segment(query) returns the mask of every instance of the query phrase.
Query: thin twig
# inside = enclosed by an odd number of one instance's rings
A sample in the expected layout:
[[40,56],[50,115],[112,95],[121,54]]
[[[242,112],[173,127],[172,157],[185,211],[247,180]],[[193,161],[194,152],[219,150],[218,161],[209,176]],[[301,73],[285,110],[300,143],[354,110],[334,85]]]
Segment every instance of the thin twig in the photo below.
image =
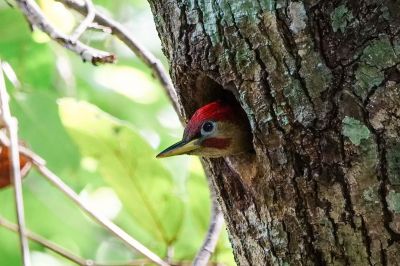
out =
[[[85,266],[132,266],[149,264],[151,262],[146,259],[139,259],[131,261],[124,263],[99,263],[89,259],[85,259],[77,256],[64,248],[50,241],[35,233],[31,232],[27,230],[26,235],[28,239],[37,243],[43,246],[68,260],[72,261],[78,265]],[[18,232],[18,226],[2,217],[0,217],[0,225],[9,230],[16,232]]]
[[[54,243],[38,235],[27,230],[26,233],[27,238],[42,245],[43,246],[69,260],[79,265],[84,265],[91,266],[93,265],[93,261],[89,260],[81,259],[83,258],[78,257],[72,253]],[[12,231],[17,232],[18,232],[18,226],[5,219],[1,217],[0,218],[0,225]]]
[[[32,163],[39,173],[47,179],[51,183],[79,206],[83,211],[95,221],[99,224],[106,228],[108,231],[121,240],[129,247],[140,253],[151,261],[161,266],[168,266],[168,263],[164,262],[162,259],[124,231],[119,227],[107,219],[104,218],[97,214],[92,210],[80,199],[78,194],[75,192],[67,185],[55,174],[49,169],[45,165],[45,161],[39,156],[32,151],[25,147],[21,150],[21,154],[25,155]],[[0,133],[0,142],[1,140],[5,146],[8,143],[5,136]]]
[[14,5],[8,0],[4,0],[5,2],[9,7],[14,8]]
[[13,69],[8,62],[4,61],[2,61],[0,66],[2,69],[5,75],[12,84],[13,84],[14,88],[20,88],[21,86],[21,84],[16,74]]
[[[95,10],[95,16],[94,21],[102,25],[111,29],[113,35],[114,35],[129,47],[138,57],[141,60],[152,70],[155,77],[159,80],[161,84],[165,89],[171,101],[175,103],[179,103],[178,97],[177,97],[175,89],[169,76],[159,59],[156,58],[153,54],[137,41],[135,37],[120,23],[108,17],[104,14],[97,10]],[[76,0],[55,0],[62,3],[68,7],[75,10],[85,16],[88,12],[84,2]],[[181,114],[183,110],[175,110]]]
[[30,24],[35,26],[44,32],[49,35],[50,38],[54,40],[60,44],[64,47],[76,53],[81,57],[83,61],[88,61],[95,65],[103,63],[114,63],[116,59],[115,55],[110,53],[93,48],[82,43],[78,41],[73,42],[67,35],[59,31],[51,25],[44,15],[35,1],[31,0],[16,0],[19,7],[22,10]]
[[107,27],[99,24],[96,22],[95,22],[90,25],[90,30],[95,31],[101,32],[103,33],[110,34],[112,33],[110,28]]
[[[196,257],[195,261],[191,262],[187,261],[181,261],[177,264],[172,262],[171,265],[217,265],[211,262],[208,262],[211,255],[214,251],[218,239],[218,235],[222,227],[223,221],[223,217],[217,202],[213,201],[212,206],[211,218],[210,219],[211,223],[204,242],[201,249]],[[45,164],[45,160],[26,147],[19,145],[20,153],[27,157],[36,168],[39,172],[43,174],[39,169],[39,167],[42,169],[46,169]],[[103,264],[99,263],[89,264],[85,264],[83,265],[100,266],[131,266],[148,264],[148,262],[152,260],[149,259],[148,261],[144,260],[137,260],[126,263],[118,264]],[[0,142],[9,147],[9,141],[7,137],[4,133],[0,131]],[[55,250],[51,245],[47,246],[43,243],[34,239],[32,240],[44,245],[46,247],[62,256],[64,256]],[[70,198],[71,198],[62,188],[55,185]],[[0,218],[0,225],[4,225],[4,219]],[[27,231],[27,235],[31,240],[30,233],[31,232]],[[92,261],[90,260],[86,260],[81,258],[81,262],[86,261]],[[119,236],[114,233],[112,233],[117,236],[117,238],[121,239]],[[205,264],[195,264],[200,262]],[[58,247],[62,250],[64,248]],[[81,205],[77,204],[81,207],[82,209]],[[109,228],[106,229],[110,230]]]
[[[97,10],[95,10],[96,15],[94,21],[111,29],[112,33],[128,46],[141,60],[153,70],[154,75],[158,78],[168,94],[170,99],[174,104],[175,110],[180,114],[182,114],[182,110],[178,110],[176,106],[182,106],[179,102],[175,89],[169,76],[165,71],[160,61],[151,54],[147,49],[137,42],[134,37],[124,26],[103,14]],[[223,216],[218,204],[213,197],[212,200],[212,211],[210,224],[207,235],[202,247],[197,255],[193,265],[206,265],[215,249],[222,226],[224,221]],[[84,15],[89,11],[82,2],[77,0],[56,0]]]
[[72,42],[77,42],[80,37],[91,25],[95,17],[95,10],[93,4],[91,0],[85,0],[85,5],[88,12],[85,18],[79,25],[75,30],[73,34],[71,34],[70,38]]
[[212,195],[211,200],[212,205],[211,208],[211,212],[210,223],[205,240],[201,248],[197,254],[195,259],[192,266],[203,266],[208,265],[210,258],[216,247],[219,237],[222,228],[224,223],[224,218],[221,210],[216,199],[215,195]]
[[14,189],[14,195],[16,207],[17,222],[19,227],[19,231],[20,247],[22,255],[22,262],[24,266],[31,266],[30,259],[29,245],[25,233],[26,229],[25,227],[24,206],[22,188],[22,180],[20,168],[18,135],[17,132],[17,120],[11,116],[9,105],[9,96],[7,92],[1,62],[0,60],[0,97],[1,119],[8,134],[10,143],[9,148],[10,149],[9,158],[11,162],[10,167],[10,174]]
[[98,215],[85,204],[81,200],[77,194],[57,176],[53,172],[43,165],[34,164],[39,172],[49,181],[73,201],[84,211],[97,222],[107,229],[110,232],[123,241],[126,245],[142,254],[149,259],[158,265],[167,266],[168,264],[166,263],[159,257],[144,246],[138,241],[132,237],[124,231],[119,227],[110,221]]

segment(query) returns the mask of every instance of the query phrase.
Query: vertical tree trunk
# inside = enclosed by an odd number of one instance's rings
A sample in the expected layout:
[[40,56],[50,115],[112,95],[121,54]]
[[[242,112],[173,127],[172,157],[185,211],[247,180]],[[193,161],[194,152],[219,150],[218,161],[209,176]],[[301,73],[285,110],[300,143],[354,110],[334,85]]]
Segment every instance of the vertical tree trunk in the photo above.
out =
[[170,59],[172,77],[179,96],[179,105],[186,120],[198,107],[211,100],[232,92],[247,114],[252,126],[254,153],[232,158],[204,160],[227,222],[235,257],[239,265],[400,265],[400,24],[400,2],[393,0],[328,1],[252,0],[149,0],[166,56]]

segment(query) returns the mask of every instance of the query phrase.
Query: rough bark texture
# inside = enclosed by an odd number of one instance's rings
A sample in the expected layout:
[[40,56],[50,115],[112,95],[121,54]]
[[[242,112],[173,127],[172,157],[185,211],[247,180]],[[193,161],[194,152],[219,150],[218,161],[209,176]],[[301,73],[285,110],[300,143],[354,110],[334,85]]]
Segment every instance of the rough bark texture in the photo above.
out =
[[238,265],[400,265],[400,1],[388,0],[333,1],[213,0],[149,0],[166,56],[170,60],[172,77],[177,89],[183,117],[187,119],[197,108],[213,99],[232,93],[246,113],[252,126],[254,153],[234,158],[204,160],[225,216]]

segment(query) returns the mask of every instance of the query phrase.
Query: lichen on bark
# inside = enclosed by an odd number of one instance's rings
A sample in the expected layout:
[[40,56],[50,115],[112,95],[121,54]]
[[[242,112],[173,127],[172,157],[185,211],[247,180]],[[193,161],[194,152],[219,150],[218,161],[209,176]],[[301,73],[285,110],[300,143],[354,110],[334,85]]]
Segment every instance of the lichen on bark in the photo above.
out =
[[342,4],[335,8],[333,12],[331,13],[332,27],[334,32],[336,32],[339,30],[343,33],[344,33],[347,26],[354,18],[353,14],[348,10],[346,6]]
[[350,139],[352,143],[356,145],[360,145],[361,141],[361,140],[370,138],[370,132],[368,128],[361,122],[351,117],[346,116],[342,121],[342,134]]

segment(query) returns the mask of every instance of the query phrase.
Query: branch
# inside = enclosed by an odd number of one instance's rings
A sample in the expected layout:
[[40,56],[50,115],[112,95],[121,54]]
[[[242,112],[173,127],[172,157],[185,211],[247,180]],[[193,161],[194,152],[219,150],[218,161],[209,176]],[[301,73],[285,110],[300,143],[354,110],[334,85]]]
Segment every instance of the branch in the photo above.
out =
[[33,162],[38,171],[49,181],[62,192],[73,201],[85,212],[98,223],[107,229],[111,233],[120,239],[129,247],[140,253],[158,265],[167,266],[168,264],[166,263],[159,257],[144,246],[138,241],[132,237],[116,225],[110,221],[98,215],[93,211],[84,203],[80,199],[78,195],[57,176],[53,172],[43,165],[38,165]]
[[[114,63],[116,59],[115,55],[111,54],[107,52],[101,51],[74,40],[63,33],[54,28],[46,18],[35,1],[31,0],[16,0],[19,7],[22,10],[30,24],[37,27],[44,32],[49,35],[50,38],[57,42],[64,47],[76,53],[81,57],[84,62],[88,61],[95,65],[99,64],[108,63]],[[79,32],[74,35],[78,35],[74,38],[79,37]],[[86,28],[86,25],[81,26]]]
[[215,195],[211,195],[211,204],[212,202],[211,211],[210,224],[207,233],[206,237],[203,244],[196,257],[193,263],[193,266],[207,266],[211,256],[214,251],[218,241],[219,237],[224,221],[223,215],[221,210],[216,199]]
[[[75,255],[69,251],[62,247],[46,239],[39,235],[34,233],[27,230],[26,235],[28,239],[37,243],[43,246],[61,256],[79,265],[84,266],[132,266],[149,264],[151,261],[140,259],[125,263],[110,263],[106,264],[94,262],[93,260],[87,259],[82,258]],[[11,231],[18,232],[18,226],[5,219],[0,216],[0,225],[7,229]]]
[[[176,93],[175,89],[170,78],[168,74],[164,69],[160,61],[154,55],[138,42],[135,38],[123,25],[116,21],[108,17],[104,14],[97,10],[95,10],[95,16],[94,21],[101,25],[102,25],[111,29],[111,33],[114,35],[124,43],[137,55],[139,59],[147,65],[152,70],[155,77],[159,80],[166,91],[171,101],[177,103],[179,102]],[[75,10],[83,15],[87,15],[88,11],[83,1],[75,0],[55,0],[62,3],[66,6],[70,8]],[[183,113],[177,109],[178,113]]]
[[[76,256],[68,251],[52,242],[47,240],[42,237],[27,230],[26,233],[27,238],[42,245],[43,246],[69,260],[79,265],[93,265],[93,262],[90,260],[86,260]],[[18,232],[18,226],[1,217],[0,218],[0,225],[12,231],[17,232]]]
[[95,12],[93,4],[91,0],[85,0],[86,9],[88,10],[86,17],[79,25],[75,30],[75,32],[71,35],[70,39],[74,42],[78,41],[79,37],[83,34],[92,23],[95,17]]
[[9,105],[9,96],[7,92],[2,68],[2,64],[0,60],[0,105],[1,111],[0,118],[4,125],[9,137],[9,150],[10,148],[9,159],[11,161],[10,168],[10,174],[14,189],[14,194],[16,209],[17,220],[19,231],[20,247],[22,255],[22,261],[24,266],[28,266],[31,265],[30,260],[29,244],[25,235],[25,226],[24,207],[22,187],[22,180],[20,168],[19,151],[19,147],[17,131],[17,120],[11,116]]
[[[55,174],[49,169],[45,165],[45,161],[39,156],[32,151],[25,147],[20,147],[20,152],[30,160],[33,165],[38,171],[44,177],[58,189],[62,192],[76,204],[89,216],[96,222],[106,229],[115,236],[122,241],[129,247],[140,253],[151,261],[158,265],[163,266],[169,266],[169,265],[139,242],[124,231],[119,227],[107,219],[103,218],[88,207],[86,203],[82,202],[79,196]],[[0,133],[0,140],[4,145],[8,146],[8,142],[7,137]]]
[[2,61],[0,65],[3,71],[3,72],[7,78],[12,84],[14,87],[15,88],[20,88],[21,86],[21,84],[13,69],[8,62],[4,61]]

